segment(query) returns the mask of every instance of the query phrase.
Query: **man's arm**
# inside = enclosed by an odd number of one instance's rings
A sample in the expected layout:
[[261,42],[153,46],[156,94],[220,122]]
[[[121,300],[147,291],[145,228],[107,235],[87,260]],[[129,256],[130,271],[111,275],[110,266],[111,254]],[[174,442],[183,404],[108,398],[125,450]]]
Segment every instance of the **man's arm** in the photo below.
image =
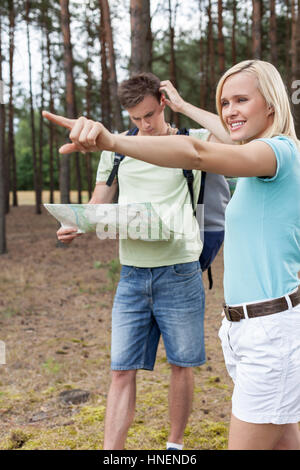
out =
[[[88,204],[109,204],[113,202],[117,191],[118,186],[116,179],[111,186],[107,186],[105,182],[100,182],[96,183],[92,196]],[[62,243],[69,244],[76,238],[83,234],[78,234],[76,229],[70,228],[60,228],[57,232],[57,237]]]
[[109,204],[113,202],[117,191],[118,185],[117,186],[117,181],[116,178],[111,186],[107,186],[105,182],[97,182],[95,186],[94,191],[91,198],[89,202],[89,204]]
[[218,115],[197,107],[183,100],[183,99],[169,80],[161,82],[160,91],[166,93],[169,99],[165,98],[165,102],[174,112],[178,112],[187,116],[199,124],[204,128],[210,131],[212,135],[208,141],[232,144],[229,134],[226,132]]

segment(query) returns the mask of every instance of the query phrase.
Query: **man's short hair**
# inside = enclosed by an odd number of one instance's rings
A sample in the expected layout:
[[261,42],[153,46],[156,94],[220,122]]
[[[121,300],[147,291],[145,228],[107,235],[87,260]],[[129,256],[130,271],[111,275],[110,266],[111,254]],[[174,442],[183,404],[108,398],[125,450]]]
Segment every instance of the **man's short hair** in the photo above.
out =
[[150,95],[155,97],[160,104],[161,92],[159,91],[160,85],[160,79],[153,74],[149,72],[146,73],[139,73],[134,75],[130,78],[124,81],[119,85],[118,90],[118,97],[122,106],[126,109],[131,108],[142,102],[145,97]]

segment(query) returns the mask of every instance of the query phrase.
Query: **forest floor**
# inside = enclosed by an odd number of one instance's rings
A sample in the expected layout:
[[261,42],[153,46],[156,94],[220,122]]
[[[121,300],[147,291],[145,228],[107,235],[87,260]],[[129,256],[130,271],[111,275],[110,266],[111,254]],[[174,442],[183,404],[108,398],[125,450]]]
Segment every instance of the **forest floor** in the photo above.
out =
[[[102,449],[106,400],[110,379],[110,320],[113,298],[119,275],[118,245],[116,240],[100,241],[95,234],[85,234],[68,247],[58,247],[56,239],[57,222],[45,211],[40,215],[35,215],[33,206],[23,206],[12,208],[7,218],[7,243],[8,253],[0,257],[0,339],[6,343],[6,365],[0,365],[0,449]],[[195,369],[195,391],[193,411],[186,429],[184,443],[185,449],[226,449],[231,405],[232,384],[225,368],[218,333],[221,321],[223,261],[221,252],[213,264],[214,288],[208,291],[207,277],[204,273],[206,296],[206,309],[205,332],[207,363]],[[164,449],[169,430],[168,409],[167,405],[170,368],[166,360],[163,344],[160,343],[154,372],[138,371],[136,415],[126,443],[126,449]],[[60,393],[74,389],[87,391],[84,403],[72,404],[63,401]]]

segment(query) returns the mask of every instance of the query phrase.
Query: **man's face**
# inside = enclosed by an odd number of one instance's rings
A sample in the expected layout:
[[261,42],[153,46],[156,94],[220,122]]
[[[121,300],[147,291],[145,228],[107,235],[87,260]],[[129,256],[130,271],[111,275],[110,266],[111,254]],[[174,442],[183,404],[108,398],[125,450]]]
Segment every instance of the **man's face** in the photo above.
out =
[[132,121],[139,129],[139,135],[148,136],[162,135],[165,131],[166,125],[164,115],[164,111],[165,105],[163,96],[160,104],[154,96],[148,95],[137,105],[128,109],[127,110]]

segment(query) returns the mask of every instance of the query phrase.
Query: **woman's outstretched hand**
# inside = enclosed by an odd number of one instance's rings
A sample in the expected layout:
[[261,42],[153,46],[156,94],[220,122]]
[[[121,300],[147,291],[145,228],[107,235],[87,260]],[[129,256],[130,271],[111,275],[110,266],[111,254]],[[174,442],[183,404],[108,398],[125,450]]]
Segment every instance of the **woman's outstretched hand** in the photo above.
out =
[[67,154],[80,151],[82,153],[106,150],[113,150],[114,142],[114,137],[101,123],[82,117],[76,119],[72,119],[50,113],[51,112],[43,111],[42,115],[50,121],[65,128],[70,130],[69,138],[73,143],[68,143],[62,146],[58,151],[62,154]]

